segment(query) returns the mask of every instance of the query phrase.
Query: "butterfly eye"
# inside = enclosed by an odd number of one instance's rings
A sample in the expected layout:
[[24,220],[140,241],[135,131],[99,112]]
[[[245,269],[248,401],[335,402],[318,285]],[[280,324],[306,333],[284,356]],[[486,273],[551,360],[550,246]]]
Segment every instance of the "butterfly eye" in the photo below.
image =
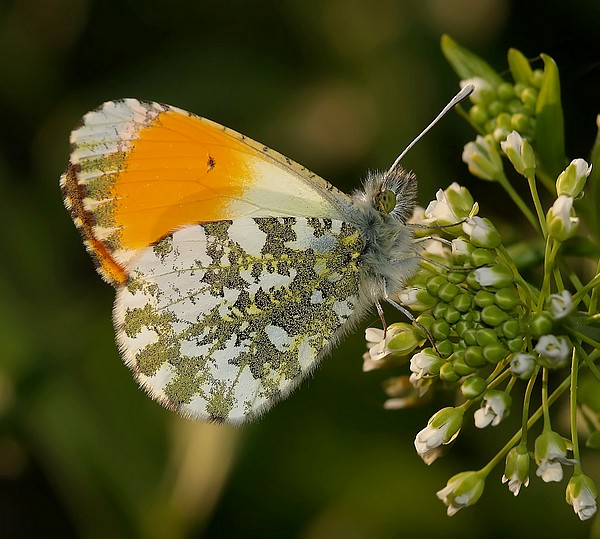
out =
[[395,209],[396,205],[396,195],[394,191],[387,189],[379,193],[375,198],[375,205],[379,212],[384,215],[388,215]]

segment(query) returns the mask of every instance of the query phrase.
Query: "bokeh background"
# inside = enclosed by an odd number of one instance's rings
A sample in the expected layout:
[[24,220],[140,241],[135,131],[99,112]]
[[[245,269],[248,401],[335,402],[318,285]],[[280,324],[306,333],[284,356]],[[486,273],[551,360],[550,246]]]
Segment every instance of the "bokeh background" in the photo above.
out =
[[[152,403],[137,387],[117,354],[110,317],[114,291],[98,278],[62,203],[57,181],[68,160],[68,135],[83,113],[106,100],[129,96],[173,104],[225,124],[295,159],[344,190],[356,188],[367,169],[385,168],[457,90],[457,82],[439,50],[439,37],[446,32],[503,71],[508,47],[516,47],[532,58],[545,51],[557,60],[562,78],[569,157],[586,157],[595,136],[595,114],[599,112],[600,6],[597,0],[410,0],[236,1],[0,0],[0,537],[21,537],[262,537],[343,538],[444,537],[589,537],[594,523],[581,523],[564,501],[564,484],[541,485],[537,479],[515,499],[501,482],[502,468],[493,473],[477,506],[449,518],[435,494],[453,473],[482,466],[515,430],[518,418],[483,433],[467,427],[449,455],[427,468],[413,450],[413,438],[447,396],[426,407],[398,412],[383,412],[382,373],[362,374],[363,335],[351,336],[292,397],[275,408],[261,421],[241,429],[188,422]],[[481,204],[481,214],[495,218],[506,238],[521,233],[512,208],[495,185],[471,180],[459,156],[472,131],[452,113],[407,156],[403,164],[419,173],[421,205],[453,180],[467,185]],[[587,472],[600,480],[597,456],[585,453]]]

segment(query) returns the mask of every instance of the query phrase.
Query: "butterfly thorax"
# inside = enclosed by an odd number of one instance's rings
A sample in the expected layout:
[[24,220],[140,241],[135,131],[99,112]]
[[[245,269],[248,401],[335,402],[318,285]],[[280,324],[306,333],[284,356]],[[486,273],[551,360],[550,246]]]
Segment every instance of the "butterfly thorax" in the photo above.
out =
[[361,293],[374,302],[384,298],[386,294],[392,294],[399,291],[416,269],[418,263],[412,231],[405,223],[411,215],[415,204],[417,182],[414,174],[399,166],[384,173],[370,173],[362,188],[351,194],[356,210],[353,224],[360,232],[365,241],[365,245],[361,255],[362,268],[365,276]]

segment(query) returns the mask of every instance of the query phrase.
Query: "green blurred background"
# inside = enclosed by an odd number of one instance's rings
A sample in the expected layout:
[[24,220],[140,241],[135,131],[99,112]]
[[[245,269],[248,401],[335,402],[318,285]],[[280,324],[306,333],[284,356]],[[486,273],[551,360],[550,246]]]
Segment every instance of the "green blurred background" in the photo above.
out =
[[[116,352],[111,321],[113,290],[99,279],[61,200],[57,181],[68,160],[68,133],[86,111],[106,100],[129,96],[173,104],[225,124],[297,160],[346,191],[358,186],[366,170],[386,167],[456,91],[457,81],[439,51],[439,37],[446,32],[503,72],[507,47],[516,46],[531,58],[545,51],[557,60],[562,76],[569,157],[586,157],[595,135],[595,116],[599,109],[600,11],[598,0],[406,0],[241,1],[213,2],[119,0],[1,0],[0,5],[0,195],[2,253],[0,275],[0,537],[300,537],[304,538],[483,537],[588,537],[594,524],[580,522],[564,501],[564,484],[541,485],[537,479],[515,499],[500,482],[501,468],[492,473],[481,502],[449,519],[434,493],[455,473],[483,465],[515,430],[517,418],[486,432],[467,427],[449,455],[427,468],[413,450],[413,438],[444,400],[410,411],[384,412],[381,383],[388,373],[362,373],[363,336],[360,332],[348,339],[294,395],[256,423],[241,429],[190,423],[159,407],[139,390]],[[500,220],[515,213],[494,184],[471,181],[459,155],[472,134],[459,116],[451,115],[407,156],[403,164],[419,173],[421,205],[453,180],[470,186],[483,214]],[[600,480],[597,457],[586,453],[586,472]],[[502,228],[505,239],[520,232],[513,223]]]

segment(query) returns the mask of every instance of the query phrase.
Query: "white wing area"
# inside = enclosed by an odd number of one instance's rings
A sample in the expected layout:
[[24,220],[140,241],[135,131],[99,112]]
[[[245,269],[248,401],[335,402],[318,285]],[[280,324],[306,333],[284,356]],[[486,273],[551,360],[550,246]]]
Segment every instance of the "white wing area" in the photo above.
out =
[[118,288],[114,317],[117,339],[126,362],[148,393],[164,405],[196,418],[241,423],[259,415],[291,391],[341,336],[358,305],[362,240],[357,230],[346,223],[329,219],[272,217],[268,218],[247,218],[188,226],[162,239],[159,243],[142,251],[131,263],[129,283]]

